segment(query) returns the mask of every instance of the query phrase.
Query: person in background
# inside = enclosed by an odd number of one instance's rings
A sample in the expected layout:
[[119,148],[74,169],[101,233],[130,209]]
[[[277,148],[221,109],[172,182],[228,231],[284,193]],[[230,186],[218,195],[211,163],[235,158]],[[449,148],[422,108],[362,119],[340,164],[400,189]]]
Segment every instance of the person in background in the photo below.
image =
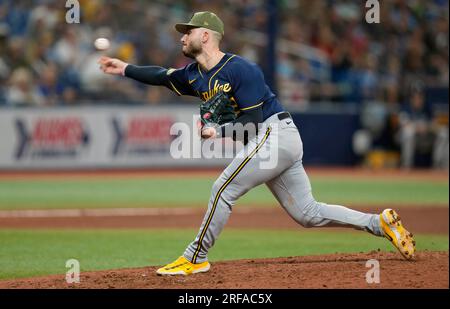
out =
[[411,91],[408,101],[400,114],[400,128],[401,166],[406,169],[417,167],[428,167],[432,165],[436,167],[448,167],[448,157],[446,164],[443,158],[448,151],[448,129],[438,125],[434,119],[431,111],[425,100],[425,94],[422,87],[414,87]]

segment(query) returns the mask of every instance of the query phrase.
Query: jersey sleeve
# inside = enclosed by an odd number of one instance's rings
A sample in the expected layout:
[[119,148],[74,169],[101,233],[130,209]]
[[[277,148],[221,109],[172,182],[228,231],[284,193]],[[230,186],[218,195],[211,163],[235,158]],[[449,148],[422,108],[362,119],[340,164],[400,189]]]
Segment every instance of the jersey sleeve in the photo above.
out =
[[263,104],[262,98],[263,99],[266,89],[264,77],[260,68],[255,64],[242,61],[233,64],[232,68],[233,88],[233,94],[239,109],[242,111],[250,110],[258,107]]
[[168,82],[167,87],[178,95],[188,95],[195,96],[195,93],[189,83],[188,75],[189,69],[189,65],[179,69],[172,69],[172,68],[167,71],[168,78]]

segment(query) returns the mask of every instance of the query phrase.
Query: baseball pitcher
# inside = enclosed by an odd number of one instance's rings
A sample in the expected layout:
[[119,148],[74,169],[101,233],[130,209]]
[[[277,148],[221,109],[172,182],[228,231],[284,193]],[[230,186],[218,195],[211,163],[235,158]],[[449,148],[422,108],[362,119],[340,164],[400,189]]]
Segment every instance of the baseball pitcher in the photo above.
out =
[[[186,275],[208,271],[210,267],[208,260],[208,251],[214,244],[227,221],[237,200],[249,190],[261,184],[265,183],[283,208],[296,222],[305,227],[350,227],[368,232],[374,235],[388,238],[406,259],[414,258],[415,244],[412,236],[401,223],[399,215],[393,210],[387,209],[380,214],[371,214],[359,212],[339,205],[330,205],[316,201],[312,194],[311,185],[302,163],[303,145],[299,132],[292,119],[266,84],[261,69],[255,64],[237,55],[223,52],[219,49],[220,42],[224,35],[224,25],[217,15],[211,12],[196,12],[188,23],[175,24],[176,30],[183,34],[181,41],[183,55],[196,60],[183,68],[175,69],[168,69],[157,66],[135,66],[114,58],[102,57],[99,61],[101,68],[105,73],[125,76],[150,85],[165,86],[179,95],[197,96],[204,101],[200,110],[201,120],[199,125],[201,137],[205,139],[243,136],[229,127],[240,128],[252,123],[257,129],[256,134],[246,136],[243,148],[226,168],[213,185],[207,211],[196,238],[188,245],[183,255],[171,263],[157,270],[158,275]],[[263,152],[276,151],[278,156],[276,164],[271,168],[260,168],[263,158],[259,155]]]

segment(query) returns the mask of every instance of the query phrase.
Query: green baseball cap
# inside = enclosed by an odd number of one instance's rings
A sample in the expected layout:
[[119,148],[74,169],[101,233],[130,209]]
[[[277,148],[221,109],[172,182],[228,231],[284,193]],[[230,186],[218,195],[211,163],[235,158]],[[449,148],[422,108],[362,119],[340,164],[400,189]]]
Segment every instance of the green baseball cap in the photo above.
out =
[[224,35],[224,25],[222,21],[216,14],[211,12],[206,11],[204,12],[196,12],[188,23],[179,23],[175,25],[175,29],[182,34],[186,34],[190,29],[195,28],[204,28],[215,31],[223,35]]

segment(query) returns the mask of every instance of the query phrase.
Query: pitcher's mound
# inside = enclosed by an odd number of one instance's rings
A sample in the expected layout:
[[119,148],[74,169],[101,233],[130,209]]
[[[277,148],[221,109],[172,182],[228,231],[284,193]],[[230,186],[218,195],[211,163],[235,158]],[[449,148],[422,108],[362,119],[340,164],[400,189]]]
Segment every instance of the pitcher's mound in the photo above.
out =
[[[415,261],[406,261],[397,252],[379,252],[375,251],[369,253],[347,254],[261,259],[254,259],[219,262],[213,262],[211,269],[208,273],[199,274],[183,277],[177,276],[173,277],[161,276],[156,275],[155,271],[158,267],[151,267],[89,272],[82,272],[79,284],[67,284],[64,275],[58,275],[27,279],[0,281],[0,288],[167,288],[180,289],[203,288],[207,289],[224,288],[240,288],[244,289],[257,288],[271,289],[290,288],[449,288],[449,252],[418,252]],[[379,283],[376,283],[377,275],[372,272],[367,275],[367,271],[373,271],[376,266],[376,261],[366,262],[370,260],[377,260],[379,264]],[[367,277],[375,282],[370,284],[366,282]]]

